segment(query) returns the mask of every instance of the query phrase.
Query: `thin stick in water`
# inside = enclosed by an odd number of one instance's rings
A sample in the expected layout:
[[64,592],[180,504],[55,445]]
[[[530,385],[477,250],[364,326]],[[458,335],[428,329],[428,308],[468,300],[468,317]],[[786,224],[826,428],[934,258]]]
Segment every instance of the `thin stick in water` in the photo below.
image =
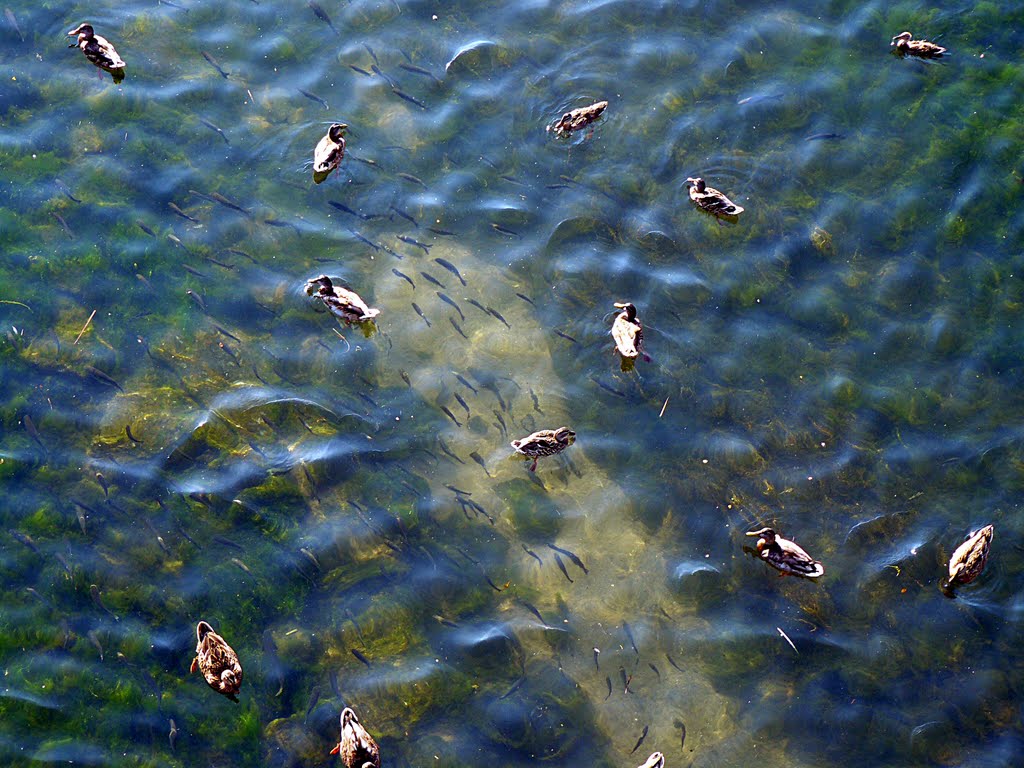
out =
[[94,309],[87,320],[85,324],[76,338],[73,345],[77,345],[77,344],[91,323],[91,322],[97,311]]
[[670,398],[667,397],[659,414],[659,419],[663,416],[667,407]]

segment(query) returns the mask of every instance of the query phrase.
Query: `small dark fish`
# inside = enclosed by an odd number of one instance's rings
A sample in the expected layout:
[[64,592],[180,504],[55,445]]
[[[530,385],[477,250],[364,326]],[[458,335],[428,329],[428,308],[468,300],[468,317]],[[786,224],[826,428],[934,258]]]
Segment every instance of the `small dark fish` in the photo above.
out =
[[118,382],[104,372],[92,366],[85,366],[85,371],[90,375],[104,383],[105,383],[115,388],[124,393],[124,390]]
[[484,314],[490,316],[490,314],[486,307],[485,307],[477,301],[471,298],[467,298],[467,302],[478,309]]
[[448,317],[449,321],[452,325],[456,332],[464,338],[464,339],[469,340],[468,337],[462,329],[454,319],[455,318]]
[[467,286],[467,282],[463,277],[458,269],[450,262],[442,258],[435,258],[434,261],[457,277],[463,286]]
[[309,719],[307,718],[319,700],[321,692],[320,686],[316,685],[311,692],[309,703],[308,703],[304,718],[304,722]]
[[671,665],[679,671],[682,672],[684,671],[681,668],[675,661],[671,656],[671,655],[666,653],[667,659]]
[[544,187],[550,189],[564,189],[569,188],[569,184],[549,184]]
[[425,189],[427,189],[427,185],[423,181],[417,177],[407,173],[401,172],[396,175],[405,180],[423,187]]
[[329,678],[332,690],[338,699],[343,699],[338,680],[336,670],[332,669],[329,673]]
[[349,67],[358,73],[368,77],[372,77],[371,73],[357,66],[353,65],[349,65]]
[[546,627],[548,626],[546,621],[545,621],[537,608],[528,602],[524,600],[518,601],[528,610]]
[[442,293],[436,292],[439,298],[444,302],[448,304],[454,308],[458,313],[462,321],[465,321],[465,317],[461,309],[454,300]]
[[459,393],[455,392],[453,394],[458,403],[463,407],[466,412],[467,417],[471,414],[468,405]]
[[527,548],[525,544],[521,544],[522,548],[528,555],[536,560],[541,567],[543,566],[543,562],[541,558],[535,552],[528,548]]
[[186,291],[186,292],[200,308],[202,311],[207,312],[207,306],[205,301],[201,295],[191,290]]
[[444,617],[440,615],[435,615],[433,618],[443,625],[452,628],[459,628],[459,624]]
[[490,578],[486,573],[484,573],[485,579],[492,588],[499,593],[503,591],[503,588],[497,586]]
[[631,750],[630,755],[636,752],[642,744],[648,734],[649,728],[646,724],[643,729],[642,733],[633,749]]
[[597,647],[593,647],[593,659],[595,664],[595,668],[598,672],[600,670],[599,663],[599,656],[601,652]]
[[534,391],[530,387],[529,391],[533,404],[534,410],[539,413],[543,415],[543,412],[539,405],[539,400]]
[[827,132],[812,135],[805,138],[805,141],[826,140],[840,140],[846,137],[844,135],[836,133]]
[[250,569],[243,561],[238,558],[232,557],[230,560],[231,563],[235,565],[250,576],[255,576]]
[[328,204],[337,209],[347,213],[363,220],[368,220],[369,217],[354,210],[340,202],[331,200]]
[[191,216],[186,213],[178,206],[173,202],[169,202],[168,207],[177,215],[191,222],[196,223],[200,223],[199,220]]
[[60,224],[65,231],[73,240],[76,236],[74,232],[70,227],[66,221],[59,213],[53,212],[52,215]]
[[322,105],[326,109],[330,108],[325,100],[318,96],[314,94],[303,89],[299,88],[298,90],[300,94],[311,100],[316,102]]
[[93,645],[98,651],[100,656],[101,662],[104,660],[104,651],[99,639],[98,634],[95,630],[89,630],[87,633],[87,637]]
[[573,579],[570,577],[566,568],[557,551],[554,556],[557,564],[560,570],[570,583],[574,583]]
[[132,443],[136,444],[140,444],[143,442],[137,438],[132,434],[130,425],[125,425],[125,433],[128,438]]
[[[438,439],[442,452],[459,463],[464,464],[463,460],[453,453],[442,438],[438,435]],[[458,489],[451,485],[447,485],[448,488],[459,494],[470,495],[466,492]]]
[[556,329],[554,329],[555,334],[575,344],[579,344],[579,342],[574,338]]
[[441,81],[430,71],[414,65],[408,64],[400,64],[399,68],[412,73],[418,74],[432,78],[436,83]]
[[373,60],[375,65],[379,66],[379,60],[371,46],[364,42],[362,45],[367,51]]
[[398,239],[406,243],[422,249],[428,254],[431,246],[429,246],[418,241],[413,238],[402,235],[397,235]]
[[371,663],[367,657],[361,652],[357,649],[351,649],[352,654],[361,662],[367,666],[368,668],[371,667]]
[[385,243],[381,242],[380,246],[383,250],[393,256],[394,256],[400,260],[404,260],[404,256],[398,253]]
[[379,68],[379,67],[376,63],[371,66],[371,71],[375,74],[379,76],[387,82],[393,89],[397,89],[397,83]]
[[660,672],[658,669],[653,663],[649,662],[648,665],[655,673],[658,678],[659,682],[661,678],[661,676]]
[[390,209],[392,210],[400,216],[408,221],[418,228],[419,226],[418,222],[410,214],[399,208],[393,205],[389,205]]
[[633,692],[629,688],[630,683],[632,679],[632,675],[627,675],[624,668],[620,666],[620,673],[624,688],[624,693],[629,694]]
[[104,476],[101,472],[96,472],[95,477],[98,483],[101,487],[103,489],[105,498],[109,496],[109,484],[106,480]]
[[237,203],[222,195],[220,193],[214,192],[210,196],[214,201],[230,209],[237,211],[250,218],[252,218],[252,214]]
[[136,223],[142,231],[152,237],[156,237],[156,233],[141,220],[136,220]]
[[424,110],[428,109],[427,105],[423,102],[408,94],[396,87],[394,83],[388,78],[385,77],[392,86],[392,92],[400,98],[419,107]]
[[606,384],[600,380],[592,377],[591,380],[601,388],[610,393],[619,397],[626,398],[626,394]]
[[175,745],[179,732],[173,717],[169,721],[170,729],[168,735],[169,744],[172,752],[175,750]]
[[476,452],[471,452],[469,455],[475,462],[483,468],[488,477],[491,477],[485,462],[483,458]]
[[[500,178],[514,184],[521,186],[527,186],[513,176],[507,175],[502,175],[498,178]],[[493,224],[491,226],[497,228],[497,225]]]
[[319,4],[310,0],[308,5],[314,13],[316,17],[328,25],[336,35],[340,36],[340,33],[335,26],[327,14]]
[[415,289],[415,285],[413,281],[410,277],[396,269],[392,268],[392,273],[408,282],[413,289]]
[[446,286],[428,273],[421,271],[420,273],[422,277],[432,284],[442,288],[446,288]]
[[241,343],[242,340],[225,329],[219,325],[213,324],[214,329],[223,335],[237,342]]
[[370,405],[375,408],[380,408],[379,404],[375,402],[372,398],[364,393],[360,392],[357,393],[359,397]]
[[427,327],[431,327],[431,323],[426,317],[421,309],[414,301],[411,305],[414,310],[421,318],[426,323]]
[[222,139],[229,145],[231,144],[223,130],[211,122],[200,116],[198,116],[199,121],[205,126],[216,132],[221,135]]
[[511,325],[507,321],[498,311],[491,307],[487,307],[486,310],[489,314],[496,318],[504,324],[507,328],[511,328]]
[[570,551],[552,544],[548,542],[547,546],[551,549],[566,556],[576,565],[582,569],[585,574],[589,574],[588,570],[581,559],[575,554]]
[[495,415],[499,423],[500,427],[507,436],[507,426],[502,416],[501,412],[496,409],[492,409],[492,411]]
[[441,410],[458,426],[461,427],[462,425],[451,411],[445,406],[441,406]]
[[612,684],[610,676],[606,677],[607,688],[608,692],[604,700],[607,701],[610,697],[612,693]]
[[443,236],[455,236],[456,233],[448,230],[437,228],[432,227],[428,227],[427,230],[435,234]]
[[375,250],[375,251],[380,250],[379,246],[368,239],[355,230],[348,229],[349,232],[354,235],[357,239]]
[[200,278],[205,279],[207,278],[207,275],[196,269],[186,264],[182,264],[181,268],[190,273]]
[[478,390],[462,376],[456,373],[455,376],[458,382],[460,383],[475,394],[478,394]]
[[229,77],[229,73],[223,69],[212,55],[205,51],[201,51],[201,54],[206,61],[217,70],[222,77],[226,79]]
[[225,537],[220,535],[213,536],[213,540],[221,544],[238,550],[245,553],[245,548],[237,543]]
[[10,8],[5,7],[4,12],[7,21],[18,35],[23,43],[25,42],[25,37],[17,22],[15,15]]
[[516,293],[515,295],[536,308],[534,301],[524,294],[520,293]]
[[94,604],[117,621],[118,617],[106,607],[101,598],[99,590],[97,585],[90,585],[90,594]]
[[58,178],[54,180],[54,182],[58,189],[70,200],[77,203],[81,203],[82,201],[73,195],[67,184]]
[[411,380],[407,372],[402,369],[399,369],[400,376],[407,385],[408,387],[412,388]]
[[298,235],[300,232],[298,226],[292,222],[290,222],[275,218],[265,218],[264,223],[270,226],[280,228],[292,227]]
[[159,4],[166,5],[183,11],[188,12],[191,10],[179,4],[175,3],[170,0],[157,0]]
[[42,554],[38,547],[30,536],[11,529],[9,532],[14,539],[30,549],[36,554],[42,557]]
[[229,248],[225,250],[224,248],[225,252],[241,256],[256,264],[257,262],[255,258],[249,254],[243,251],[237,249]]
[[499,697],[499,699],[505,699],[517,690],[526,680],[525,676],[519,678],[506,692]]
[[624,621],[623,628],[627,637],[628,638],[635,653],[639,656],[639,652],[636,644],[630,625]]
[[674,721],[674,725],[681,729],[681,735],[680,746],[682,749],[685,745],[686,733],[686,726],[682,721],[678,719]]
[[520,234],[516,232],[506,228],[496,223],[490,223],[491,228],[500,233],[507,235],[522,239]]

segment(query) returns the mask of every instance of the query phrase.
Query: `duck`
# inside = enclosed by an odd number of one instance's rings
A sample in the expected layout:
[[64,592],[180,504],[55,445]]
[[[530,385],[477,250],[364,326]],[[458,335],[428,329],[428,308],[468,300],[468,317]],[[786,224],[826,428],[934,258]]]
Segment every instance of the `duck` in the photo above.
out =
[[629,302],[615,302],[614,307],[624,310],[614,319],[611,333],[618,351],[624,359],[635,360],[642,352],[642,347],[644,338],[642,325],[637,316],[637,311],[635,305]]
[[339,743],[330,751],[332,755],[340,753],[342,762],[347,768],[380,768],[380,754],[378,745],[362,725],[353,709],[346,707],[342,712],[340,717],[341,733]]
[[743,212],[744,208],[734,203],[724,194],[716,189],[707,186],[703,178],[699,177],[691,177],[685,180],[693,185],[689,189],[689,197],[700,209],[715,216],[737,216]]
[[905,31],[893,37],[890,44],[896,53],[902,56],[909,55],[921,58],[940,58],[946,53],[947,49],[935,43],[925,40],[913,40],[911,32]]
[[243,674],[238,655],[220,635],[216,633],[207,621],[199,621],[196,628],[197,639],[196,656],[192,661],[190,672],[194,673],[197,669],[201,671],[206,681],[211,688],[237,703],[237,697],[243,678]]
[[345,123],[335,123],[330,126],[325,136],[321,138],[314,151],[313,171],[315,180],[321,181],[338,167],[344,156],[346,144],[344,134],[348,127]]
[[813,579],[824,575],[823,563],[815,560],[795,542],[779,537],[772,528],[766,527],[756,531],[747,532],[746,536],[759,536],[756,547],[759,557],[784,575],[788,574]]
[[69,37],[77,35],[77,42],[67,46],[80,48],[88,60],[96,66],[110,73],[114,78],[115,82],[119,82],[123,77],[126,64],[109,41],[103,37],[95,34],[93,26],[87,23],[82,23],[76,28],[68,32]]
[[340,286],[335,286],[329,277],[325,275],[321,275],[306,282],[305,293],[320,299],[331,312],[348,324],[368,322],[380,314],[379,309],[369,307],[363,299],[355,292]]
[[664,755],[660,752],[653,752],[642,765],[638,766],[638,768],[664,768],[665,762]]
[[566,426],[553,430],[540,430],[520,439],[514,440],[510,443],[517,453],[534,459],[529,471],[536,471],[537,462],[540,457],[548,456],[560,453],[575,442],[576,433]]
[[599,118],[608,106],[609,101],[600,101],[588,106],[575,109],[563,114],[560,119],[546,128],[547,131],[552,132],[562,137],[568,136],[571,132],[582,129]]
[[971,533],[966,540],[955,551],[951,557],[948,566],[949,580],[948,586],[969,584],[975,580],[982,572],[985,566],[994,534],[994,526],[989,524]]

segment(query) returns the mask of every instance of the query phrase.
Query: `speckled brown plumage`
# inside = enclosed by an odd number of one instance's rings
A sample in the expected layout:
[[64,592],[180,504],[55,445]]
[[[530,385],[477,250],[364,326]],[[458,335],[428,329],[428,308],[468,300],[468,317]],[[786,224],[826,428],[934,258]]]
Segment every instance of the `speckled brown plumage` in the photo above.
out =
[[561,427],[555,430],[541,430],[533,433],[523,438],[511,441],[511,446],[520,454],[534,458],[533,463],[530,468],[532,472],[536,470],[537,460],[541,457],[548,456],[559,453],[574,443],[577,434],[567,427]]
[[341,286],[334,285],[330,278],[324,274],[307,282],[305,290],[308,295],[313,295],[317,298],[335,315],[347,323],[361,323],[372,319],[380,314],[380,309],[370,308],[358,294]]
[[644,336],[642,325],[637,316],[636,307],[631,303],[616,302],[615,307],[624,310],[615,317],[611,332],[618,351],[624,358],[635,359],[640,354]]
[[351,708],[346,707],[341,714],[340,719],[341,729],[340,740],[330,754],[340,754],[342,762],[347,768],[380,768],[380,754],[378,745],[362,725],[355,713]]
[[330,126],[326,135],[322,137],[315,149],[313,169],[315,177],[324,177],[338,167],[344,156],[346,144],[344,135],[348,125],[336,123]]
[[707,213],[717,216],[737,216],[743,212],[744,208],[734,203],[723,193],[716,189],[707,186],[703,178],[699,177],[693,177],[686,180],[693,185],[689,188],[689,197],[696,206]]
[[758,536],[757,549],[758,554],[761,559],[784,574],[794,575],[812,579],[820,577],[825,573],[821,561],[816,561],[804,550],[794,542],[778,536],[774,530],[766,527],[760,530],[747,532],[746,536]]
[[547,129],[562,137],[567,136],[572,132],[583,128],[595,121],[601,116],[608,105],[608,101],[601,101],[588,106],[572,110],[563,114],[561,118],[553,124],[548,126]]
[[980,575],[986,564],[994,533],[994,525],[988,525],[972,533],[966,541],[960,545],[950,558],[948,569],[950,586],[971,583]]
[[236,697],[241,685],[243,674],[238,656],[222,637],[214,632],[210,624],[201,620],[196,627],[197,638],[196,655],[191,666],[191,672],[200,671],[211,688],[234,701],[239,701]]
[[96,66],[111,73],[115,78],[119,75],[123,78],[123,71],[126,65],[111,43],[103,37],[95,35],[93,27],[89,24],[84,23],[67,33],[70,36],[77,36],[77,43],[69,46],[80,48],[88,60]]
[[914,56],[920,58],[941,58],[948,50],[944,47],[926,40],[913,40],[911,32],[903,32],[892,38],[891,46],[898,54]]

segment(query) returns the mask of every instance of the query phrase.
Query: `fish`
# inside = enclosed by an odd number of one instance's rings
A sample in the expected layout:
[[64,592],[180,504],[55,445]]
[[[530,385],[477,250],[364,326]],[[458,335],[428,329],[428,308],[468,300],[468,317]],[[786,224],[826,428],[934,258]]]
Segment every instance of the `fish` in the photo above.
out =
[[549,543],[546,545],[551,549],[566,556],[576,565],[582,569],[585,574],[589,574],[589,571],[586,567],[581,559],[575,554],[570,551]]
[[138,439],[132,434],[130,425],[125,425],[125,432],[126,436],[132,443],[141,445],[142,441]]
[[16,18],[11,8],[5,7],[4,14],[8,22],[20,38],[23,43],[25,42],[25,37],[17,22]]
[[281,228],[292,227],[298,235],[300,231],[297,225],[292,222],[285,221],[281,219],[273,218],[265,218],[263,223],[273,227]]
[[427,230],[435,234],[443,236],[455,236],[456,233],[448,230],[432,227],[427,227]]
[[191,216],[185,212],[178,206],[173,202],[169,202],[168,207],[177,215],[191,222],[196,223],[200,223],[199,220]]
[[505,699],[517,690],[526,680],[525,676],[519,678],[506,692],[499,697],[499,699]]
[[490,227],[500,233],[507,235],[516,237],[521,239],[521,235],[516,232],[506,228],[496,223],[491,222]]
[[455,377],[457,381],[475,394],[478,394],[478,390],[469,382],[465,378],[459,374],[455,372]]
[[681,750],[685,745],[686,733],[686,726],[681,720],[677,719],[673,722],[676,727],[680,728],[681,732],[680,746]]
[[844,135],[830,132],[825,132],[812,135],[805,138],[805,141],[826,140],[840,140],[844,138]]
[[255,576],[254,575],[247,565],[241,560],[238,558],[233,557],[229,560],[232,563],[243,571],[251,576]]
[[190,273],[200,278],[205,279],[207,278],[207,275],[196,269],[186,264],[182,264],[181,268]]
[[495,415],[501,429],[506,436],[508,432],[506,424],[501,414],[501,412],[496,409],[492,409],[492,411]]
[[539,413],[543,415],[544,412],[541,409],[539,405],[539,400],[534,391],[530,387],[529,393],[533,403],[534,410]]
[[467,302],[471,305],[478,309],[484,314],[490,316],[490,314],[484,306],[477,301],[471,298],[466,298]]
[[175,750],[175,744],[179,732],[173,717],[169,721],[170,729],[168,735],[169,746],[172,752]]
[[255,258],[249,254],[243,251],[237,249],[229,248],[224,250],[225,252],[241,256],[247,259],[254,264],[258,264]]
[[349,67],[358,73],[368,77],[372,77],[371,73],[357,66],[353,65],[349,65]]
[[415,284],[411,278],[407,275],[403,273],[398,270],[393,268],[392,273],[408,282],[413,289],[415,289]]
[[518,601],[529,611],[546,627],[548,626],[546,621],[545,621],[537,608],[528,602],[524,600]]
[[103,489],[105,498],[109,497],[109,484],[106,480],[104,476],[101,472],[96,472],[95,477],[98,483],[101,487]]
[[230,145],[230,142],[227,137],[224,131],[220,128],[208,120],[200,116],[197,116],[200,122],[205,126],[209,128],[219,134],[225,142],[226,144]]
[[426,69],[410,64],[399,64],[399,68],[412,73],[418,74],[432,78],[434,81],[439,83],[440,81],[433,73]]
[[214,192],[210,196],[214,201],[230,209],[237,211],[250,218],[252,218],[252,214],[237,203],[222,195],[220,193]]
[[630,626],[627,622],[623,622],[623,628],[627,637],[628,638],[635,653],[639,656],[639,652]]
[[68,236],[73,239],[76,237],[75,233],[70,227],[65,219],[58,213],[52,211],[52,216],[57,220],[65,231]]
[[442,288],[446,288],[446,286],[428,273],[421,271],[420,273],[426,280],[432,284]]
[[441,410],[459,427],[463,426],[462,425],[451,411],[445,406],[440,406]]
[[610,697],[612,693],[612,684],[610,676],[606,676],[607,690],[607,694],[604,700],[607,701]]
[[321,6],[317,3],[311,0],[307,4],[314,13],[316,17],[328,25],[333,32],[340,37],[340,33],[334,25],[330,18]]
[[427,190],[427,185],[423,181],[417,177],[407,173],[401,172],[396,175],[405,180],[418,185]]
[[81,203],[82,200],[74,196],[67,184],[57,177],[54,182],[58,189],[70,200],[77,203]]
[[440,615],[434,615],[433,618],[443,625],[452,628],[459,628],[459,624],[444,617]]
[[304,723],[308,718],[308,717],[320,699],[321,689],[319,685],[313,687],[304,717]]
[[363,220],[367,220],[371,218],[352,209],[346,205],[337,201],[329,200],[328,204],[337,209],[347,213]]
[[393,89],[397,88],[397,83],[385,73],[384,73],[376,63],[371,66],[371,72],[377,75],[386,81]]
[[336,671],[332,669],[329,673],[329,678],[332,690],[338,699],[343,699],[338,680]]
[[[463,460],[453,453],[442,438],[438,435],[438,439],[442,452],[459,463],[464,464]],[[466,492],[456,489],[452,486],[448,485],[449,488],[460,494],[465,494]]]
[[329,105],[325,100],[318,96],[314,94],[303,89],[299,88],[298,91],[305,97],[322,105],[325,109],[329,109]]
[[646,724],[636,744],[629,754],[635,753],[639,748],[642,744],[648,734],[649,728]]
[[593,659],[595,664],[595,668],[598,672],[600,670],[599,663],[599,655],[601,652],[597,647],[593,647]]
[[42,557],[42,553],[31,537],[14,530],[10,530],[9,532],[11,536],[20,543],[32,550],[36,554]]
[[207,312],[207,305],[205,301],[201,295],[191,290],[187,290],[186,292],[200,308],[202,311]]
[[87,632],[87,637],[99,653],[101,662],[104,660],[104,652],[97,633],[94,629]]
[[237,342],[241,343],[242,340],[219,325],[214,323],[213,328],[223,335]]
[[243,546],[221,535],[212,536],[214,541],[228,547],[233,548],[244,553],[245,549]]
[[446,295],[440,292],[436,292],[439,298],[444,302],[448,304],[454,308],[459,314],[460,318],[464,323],[465,320],[465,316],[460,308],[455,301]]
[[88,374],[102,382],[117,389],[124,394],[124,390],[119,383],[107,374],[100,370],[92,366],[87,365],[83,368]]
[[382,249],[386,252],[400,260],[404,260],[405,257],[394,250],[389,246],[383,242],[379,244]]
[[423,110],[429,110],[426,104],[420,100],[408,94],[396,87],[390,80],[390,78],[386,78],[392,86],[392,91],[395,95],[404,100],[417,106]]
[[453,318],[449,317],[449,321],[453,327],[464,339],[469,340],[469,338],[458,324]]
[[525,544],[521,544],[522,548],[527,554],[538,562],[539,566],[543,567],[543,562],[539,555],[538,555],[532,550],[528,548]]
[[90,594],[93,601],[99,608],[116,620],[119,618],[111,611],[107,608],[103,602],[97,585],[93,584],[90,587]]
[[466,412],[468,418],[470,414],[470,410],[467,404],[460,394],[456,392],[453,394],[458,403],[463,407]]
[[403,369],[399,369],[399,375],[407,385],[410,389],[412,386],[411,380],[407,372]]
[[458,269],[450,262],[442,258],[435,258],[434,261],[457,277],[457,278],[465,288],[467,286],[467,282],[463,277]]
[[500,593],[504,589],[497,586],[490,578],[486,573],[484,573],[485,579],[490,586],[496,591]]
[[658,678],[659,682],[661,678],[660,670],[659,672],[658,668],[651,662],[649,662],[648,665],[655,673]]
[[609,385],[606,384],[597,378],[591,377],[591,380],[601,388],[610,393],[619,397],[626,398],[625,393],[615,389]]
[[575,344],[579,344],[579,342],[574,338],[556,329],[554,329],[555,334]]
[[498,311],[491,307],[487,307],[486,309],[489,314],[496,318],[504,324],[507,328],[511,328],[511,325],[507,321]]
[[369,54],[374,62],[374,64],[379,66],[379,62],[378,58],[373,49],[369,44],[363,42],[362,44]]
[[524,301],[535,307],[537,307],[533,300],[524,294],[520,293],[516,293],[515,295]]
[[280,696],[283,691],[284,681],[284,677],[280,660],[277,654],[277,646],[270,629],[264,631],[262,638],[262,647],[264,655],[264,664],[270,667],[271,675],[277,680],[279,687],[274,696]]
[[419,228],[419,225],[415,218],[408,213],[400,209],[393,205],[389,205],[390,209],[406,220],[413,224],[415,227]]
[[557,564],[559,568],[570,583],[574,583],[573,579],[570,577],[566,568],[557,551],[554,556]]
[[351,649],[351,653],[361,662],[367,666],[368,668],[372,666],[369,660],[362,652],[357,649]]
[[422,249],[425,253],[429,254],[430,246],[425,244],[418,241],[413,238],[402,235],[395,236],[400,240],[406,243]]
[[483,468],[488,477],[491,477],[484,460],[477,452],[471,452],[469,455],[475,462]]
[[666,656],[670,664],[679,671],[682,672],[684,671],[681,668],[675,661],[671,656],[671,655],[666,653]]
[[620,673],[624,688],[624,693],[629,694],[633,692],[629,688],[630,683],[633,675],[627,675],[624,668],[620,666]]
[[223,78],[228,79],[229,73],[224,70],[212,55],[205,51],[201,51],[201,54],[206,61],[213,67],[214,67]]
[[379,246],[368,239],[358,232],[352,229],[348,229],[349,232],[354,235],[357,239],[375,250],[375,251],[380,250]]
[[431,327],[431,323],[426,317],[421,309],[416,303],[412,303],[411,305],[414,310],[421,318],[426,323],[427,327]]

